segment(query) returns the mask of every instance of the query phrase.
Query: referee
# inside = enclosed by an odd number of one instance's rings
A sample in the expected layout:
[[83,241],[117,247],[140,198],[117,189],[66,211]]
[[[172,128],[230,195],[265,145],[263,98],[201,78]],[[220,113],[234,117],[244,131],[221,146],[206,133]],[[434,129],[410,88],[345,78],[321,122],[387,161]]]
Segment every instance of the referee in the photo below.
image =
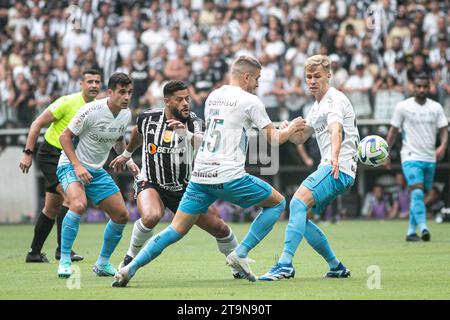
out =
[[[95,69],[88,69],[83,72],[81,81],[80,82],[81,92],[76,93],[63,96],[54,101],[40,116],[35,119],[30,128],[26,144],[23,153],[24,153],[19,165],[23,173],[27,173],[32,164],[33,156],[33,151],[42,128],[50,125],[45,134],[45,140],[41,145],[38,152],[37,158],[40,168],[46,179],[46,188],[44,208],[36,221],[31,248],[26,257],[26,263],[34,262],[37,263],[49,262],[45,254],[41,252],[43,245],[53,226],[56,217],[57,223],[57,238],[58,246],[55,253],[55,259],[60,260],[61,236],[61,230],[62,222],[68,209],[68,204],[65,200],[64,193],[57,178],[56,170],[62,148],[59,141],[59,137],[77,111],[87,103],[94,100],[99,92],[101,84],[101,72]],[[84,258],[71,251],[71,257],[72,261],[80,261]]]

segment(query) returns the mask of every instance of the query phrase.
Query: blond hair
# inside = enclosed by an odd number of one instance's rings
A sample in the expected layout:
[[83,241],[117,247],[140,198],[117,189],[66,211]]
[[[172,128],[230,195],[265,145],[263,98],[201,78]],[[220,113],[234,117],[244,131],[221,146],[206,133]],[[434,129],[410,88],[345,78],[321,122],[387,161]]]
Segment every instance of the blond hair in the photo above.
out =
[[325,55],[315,55],[308,58],[305,63],[305,70],[310,71],[311,71],[317,68],[318,66],[322,66],[323,70],[327,72],[328,74],[330,71],[330,65],[331,63],[329,57]]
[[239,56],[233,63],[231,69],[231,74],[234,75],[240,75],[246,72],[251,72],[255,70],[261,70],[262,66],[260,62],[256,59],[252,57],[248,56]]

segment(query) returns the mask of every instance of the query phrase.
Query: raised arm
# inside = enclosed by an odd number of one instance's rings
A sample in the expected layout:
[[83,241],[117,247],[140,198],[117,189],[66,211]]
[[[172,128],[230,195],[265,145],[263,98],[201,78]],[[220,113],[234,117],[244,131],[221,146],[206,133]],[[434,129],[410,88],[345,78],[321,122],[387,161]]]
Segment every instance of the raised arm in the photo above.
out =
[[[31,125],[29,131],[25,147],[24,149],[33,151],[42,128],[47,126],[56,120],[51,112],[47,108],[43,113],[36,118]],[[22,157],[19,165],[23,173],[28,173],[29,169],[32,164],[32,154],[23,153],[25,154]]]

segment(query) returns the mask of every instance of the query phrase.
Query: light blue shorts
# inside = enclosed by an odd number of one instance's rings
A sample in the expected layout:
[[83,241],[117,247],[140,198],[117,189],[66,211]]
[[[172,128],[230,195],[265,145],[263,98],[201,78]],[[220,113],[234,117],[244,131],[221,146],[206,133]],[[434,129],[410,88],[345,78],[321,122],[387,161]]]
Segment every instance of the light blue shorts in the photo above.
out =
[[421,183],[424,185],[424,189],[427,190],[431,189],[433,184],[436,167],[436,163],[432,162],[416,161],[406,161],[402,163],[402,169],[406,180],[408,185],[409,186]]
[[[120,191],[112,178],[103,168],[97,170],[84,166],[93,177],[89,184],[85,187],[86,195],[96,204],[113,194]],[[57,166],[57,172],[58,180],[59,180],[65,192],[70,183],[79,182],[79,179],[77,178],[72,164],[65,164],[67,165]]]
[[179,210],[189,214],[202,214],[206,213],[210,205],[219,198],[222,200],[247,208],[257,204],[267,199],[272,193],[272,187],[267,183],[262,180],[251,175],[248,174],[243,177],[223,184],[202,184],[191,182],[190,181],[179,205]]
[[331,165],[323,165],[310,175],[301,184],[312,192],[315,202],[315,206],[311,209],[313,213],[320,214],[331,203],[335,200],[337,196],[346,192],[354,184],[354,179],[350,176],[340,171],[338,179],[336,179],[331,175],[332,168]]

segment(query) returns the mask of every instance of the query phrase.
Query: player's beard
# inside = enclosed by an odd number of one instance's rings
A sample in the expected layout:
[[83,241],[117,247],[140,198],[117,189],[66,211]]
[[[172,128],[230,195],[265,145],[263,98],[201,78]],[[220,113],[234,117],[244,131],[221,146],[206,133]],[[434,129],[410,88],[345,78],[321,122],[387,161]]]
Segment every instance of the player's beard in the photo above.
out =
[[[174,117],[179,121],[183,123],[185,123],[189,117],[189,115],[186,117],[183,116],[182,112],[180,112],[177,108],[173,106],[169,106],[171,112]],[[190,108],[187,109],[190,111]]]

